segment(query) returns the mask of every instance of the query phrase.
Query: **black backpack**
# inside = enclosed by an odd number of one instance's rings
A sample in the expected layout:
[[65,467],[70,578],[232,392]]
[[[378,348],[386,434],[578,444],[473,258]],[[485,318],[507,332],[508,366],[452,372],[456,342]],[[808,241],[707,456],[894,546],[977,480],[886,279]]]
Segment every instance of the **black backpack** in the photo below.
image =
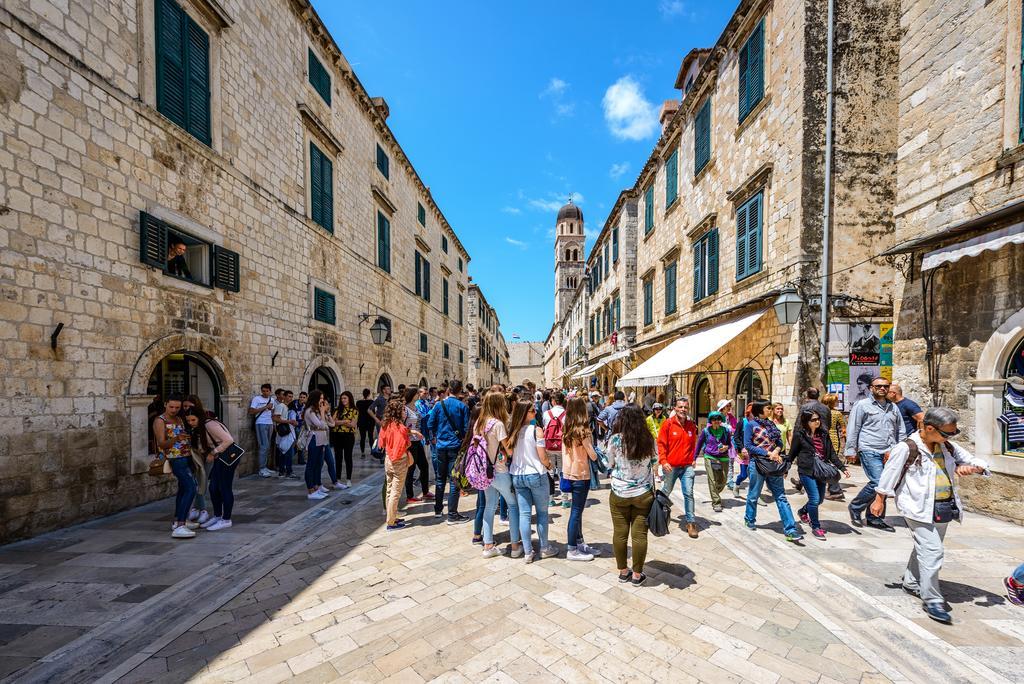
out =
[[650,533],[656,537],[661,537],[669,534],[669,525],[672,503],[668,495],[660,490],[655,490],[654,500],[647,518],[647,522]]

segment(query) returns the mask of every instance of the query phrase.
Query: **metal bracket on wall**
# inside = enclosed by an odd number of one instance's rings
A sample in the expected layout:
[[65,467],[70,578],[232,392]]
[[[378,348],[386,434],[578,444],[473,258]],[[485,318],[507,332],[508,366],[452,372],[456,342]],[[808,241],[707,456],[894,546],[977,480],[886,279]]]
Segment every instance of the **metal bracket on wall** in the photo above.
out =
[[56,352],[57,346],[57,339],[62,331],[64,324],[63,322],[57,324],[57,325],[50,337],[51,343],[51,349]]

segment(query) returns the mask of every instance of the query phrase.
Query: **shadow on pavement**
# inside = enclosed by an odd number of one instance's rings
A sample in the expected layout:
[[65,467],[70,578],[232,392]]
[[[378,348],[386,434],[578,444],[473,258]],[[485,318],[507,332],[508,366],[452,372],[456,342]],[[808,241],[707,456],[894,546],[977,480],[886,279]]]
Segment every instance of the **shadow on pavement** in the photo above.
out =
[[658,560],[652,560],[645,563],[644,571],[648,576],[648,586],[655,586],[662,584],[679,589],[684,589],[696,583],[696,575],[687,565],[670,563]]

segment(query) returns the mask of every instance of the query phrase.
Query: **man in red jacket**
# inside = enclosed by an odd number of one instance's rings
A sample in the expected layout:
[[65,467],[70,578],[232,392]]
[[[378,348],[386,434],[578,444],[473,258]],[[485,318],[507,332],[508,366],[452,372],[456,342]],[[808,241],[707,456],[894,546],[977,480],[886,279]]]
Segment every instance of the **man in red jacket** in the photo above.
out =
[[696,424],[688,418],[689,402],[685,397],[676,399],[674,414],[662,423],[657,440],[659,461],[664,474],[663,493],[670,494],[676,480],[680,481],[684,502],[684,510],[689,538],[697,538],[698,534],[694,514],[694,499],[693,494],[695,471],[695,458],[694,453],[698,432]]

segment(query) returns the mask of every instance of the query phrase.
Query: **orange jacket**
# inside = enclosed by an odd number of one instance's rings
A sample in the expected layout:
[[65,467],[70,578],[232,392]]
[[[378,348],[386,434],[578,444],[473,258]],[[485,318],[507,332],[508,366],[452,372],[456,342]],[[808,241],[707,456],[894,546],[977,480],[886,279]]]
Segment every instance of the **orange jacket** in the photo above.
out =
[[675,467],[683,467],[694,463],[694,451],[698,433],[697,425],[691,420],[687,419],[681,423],[677,415],[665,420],[659,431],[657,442],[659,462],[662,466]]
[[394,462],[404,457],[407,453],[410,447],[410,437],[409,429],[404,424],[398,423],[389,423],[385,428],[380,431],[378,438],[378,443],[380,447],[384,449],[389,459]]

